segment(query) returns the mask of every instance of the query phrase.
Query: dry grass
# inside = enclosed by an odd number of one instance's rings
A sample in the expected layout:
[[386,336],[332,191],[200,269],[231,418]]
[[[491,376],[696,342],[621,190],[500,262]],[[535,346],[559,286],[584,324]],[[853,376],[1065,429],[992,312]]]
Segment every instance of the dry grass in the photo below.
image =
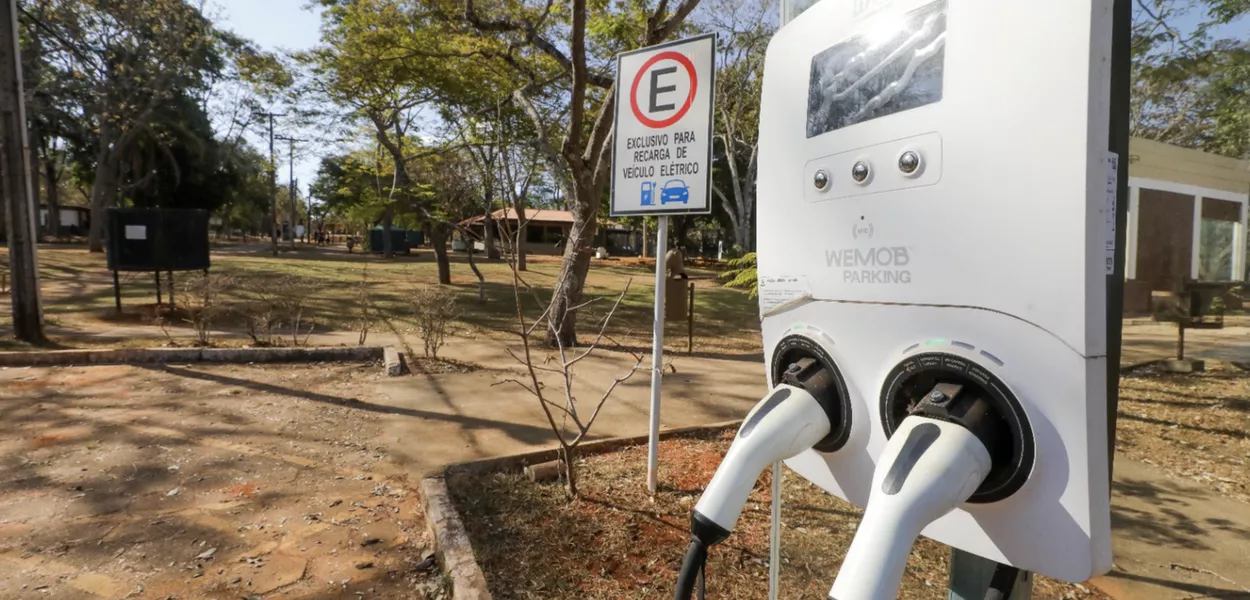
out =
[[[348,254],[343,248],[305,249],[275,257],[263,248],[232,246],[213,250],[212,271],[242,280],[276,280],[284,276],[299,277],[315,283],[306,311],[316,319],[316,333],[357,330],[359,317],[356,307],[362,269],[369,268],[369,288],[378,311],[384,316],[403,320],[410,311],[410,297],[418,288],[438,282],[432,252],[421,248],[412,256],[388,260],[360,253]],[[87,335],[122,324],[151,325],[156,291],[151,274],[122,274],[123,300],[127,315],[115,316],[111,274],[105,267],[105,257],[76,247],[51,246],[40,248],[40,266],[46,315],[54,322],[62,325],[61,343],[74,347],[92,344]],[[696,283],[695,349],[697,353],[747,355],[761,352],[757,303],[744,292],[721,287],[712,269],[696,268],[689,270]],[[597,322],[631,277],[634,281],[608,333],[623,344],[648,348],[652,328],[653,266],[627,261],[611,260],[593,262],[585,287],[587,298],[599,300],[581,310],[580,323]],[[452,254],[452,290],[461,309],[458,335],[515,341],[515,307],[511,272],[505,261],[476,260],[486,279],[487,303],[477,302],[478,284],[462,254]],[[559,257],[531,256],[525,277],[545,299],[559,276]],[[670,351],[686,351],[686,322],[668,324]],[[536,318],[545,306],[531,297],[524,297],[525,309]],[[7,297],[0,299],[0,333],[9,325]],[[221,323],[229,331],[244,332],[243,321]],[[178,284],[196,273],[175,273]],[[179,319],[171,329],[188,327]],[[112,340],[105,345],[121,345],[121,340]]]
[[1117,453],[1162,469],[1172,475],[1197,482],[1222,495],[1250,501],[1250,409],[1250,370],[1230,363],[1208,361],[1208,372],[1186,375],[1168,374],[1157,366],[1147,366],[1125,374],[1122,380],[1117,433]]
[[[566,503],[559,484],[534,484],[518,473],[452,476],[450,485],[495,598],[555,598],[584,599],[669,598],[689,538],[687,525],[691,509],[728,447],[732,433],[701,439],[677,439],[662,443],[661,490],[653,503],[645,492],[645,446],[587,458],[581,472],[582,500]],[[825,599],[860,517],[860,512],[788,471],[783,484],[786,528],[783,534],[782,598]],[[708,598],[767,598],[768,554],[768,492],[772,477],[766,472],[756,487],[732,538],[712,550],[707,568]],[[944,599],[949,552],[946,547],[923,538],[915,546],[902,584],[902,599]],[[1097,591],[1041,578],[1035,585],[1034,598],[1106,598]]]

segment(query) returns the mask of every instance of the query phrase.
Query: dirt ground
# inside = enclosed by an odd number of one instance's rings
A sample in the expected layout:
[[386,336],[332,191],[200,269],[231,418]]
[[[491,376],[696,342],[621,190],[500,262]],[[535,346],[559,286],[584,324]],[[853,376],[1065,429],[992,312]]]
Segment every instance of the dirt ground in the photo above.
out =
[[386,458],[387,448],[377,445],[379,414],[352,408],[358,393],[381,372],[376,365],[168,366],[147,368],[123,367],[0,370],[0,556],[0,598],[249,598],[443,598],[443,581],[425,558],[430,547],[416,487]]
[[[493,595],[498,599],[578,598],[584,599],[669,598],[689,539],[688,520],[692,507],[726,451],[733,435],[731,431],[708,439],[675,439],[662,443],[661,489],[653,503],[645,492],[645,446],[588,458],[580,468],[583,499],[568,503],[559,484],[534,484],[517,472],[478,477],[454,475],[449,485],[467,527]],[[820,490],[788,471],[782,487],[786,527],[783,531],[782,597],[824,600],[861,516],[858,510]],[[765,473],[756,487],[732,537],[712,550],[707,568],[708,598],[767,598],[770,473]],[[946,599],[949,548],[922,538],[915,546],[904,577],[900,599]],[[1095,589],[1038,578],[1033,597],[1071,600],[1107,598]]]
[[[531,483],[519,474],[453,477],[451,485],[492,588],[497,598],[665,598],[670,593],[688,540],[688,519],[691,508],[728,447],[731,433],[714,438],[666,441],[662,449],[661,492],[653,503],[644,492],[645,447],[585,459],[581,470],[582,500],[568,504],[559,485]],[[1243,365],[1210,361],[1206,373],[1176,376],[1149,365],[1124,375],[1117,436],[1118,456],[1151,465],[1171,477],[1192,481],[1215,495],[1246,502],[1250,493],[1250,403],[1250,374]],[[787,471],[784,483],[782,597],[824,599],[862,513]],[[708,583],[710,597],[761,598],[767,594],[769,473],[764,473],[732,538],[711,552]],[[922,538],[914,547],[899,597],[907,599],[945,599],[950,549]],[[1063,599],[1108,598],[1094,587],[1037,578],[1033,597]],[[1119,507],[1120,527],[1133,525]],[[1167,588],[1187,589],[1160,579],[1155,582]],[[1117,556],[1117,562],[1131,563],[1137,557]],[[1131,526],[1122,535],[1139,535]],[[1120,484],[1114,493],[1130,493]]]
[[1171,475],[1206,486],[1213,492],[1250,503],[1250,411],[1250,365],[1208,361],[1206,372],[1189,375],[1168,374],[1154,364],[1126,373],[1122,379],[1117,434],[1117,453],[1159,468]]

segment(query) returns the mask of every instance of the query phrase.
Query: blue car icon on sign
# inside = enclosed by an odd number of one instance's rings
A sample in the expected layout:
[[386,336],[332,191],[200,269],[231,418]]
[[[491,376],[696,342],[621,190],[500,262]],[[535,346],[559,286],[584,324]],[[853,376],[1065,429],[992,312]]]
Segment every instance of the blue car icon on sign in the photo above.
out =
[[689,198],[689,191],[685,181],[678,179],[672,179],[665,183],[661,191],[660,196],[661,204],[676,203],[688,204]]

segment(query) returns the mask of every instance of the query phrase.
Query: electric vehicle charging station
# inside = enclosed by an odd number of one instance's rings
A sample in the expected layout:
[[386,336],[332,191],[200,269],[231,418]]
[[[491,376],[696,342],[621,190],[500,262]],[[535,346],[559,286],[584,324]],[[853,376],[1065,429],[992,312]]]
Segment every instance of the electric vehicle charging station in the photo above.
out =
[[767,378],[774,390],[749,414],[727,456],[694,509],[691,545],[676,597],[690,593],[692,575],[710,546],[730,535],[749,489],[765,466],[779,460],[823,489],[867,510],[829,597],[838,600],[895,598],[907,555],[919,534],[999,564],[1079,583],[1111,567],[1108,354],[1118,363],[1118,330],[1108,318],[1108,282],[1116,275],[1118,157],[1111,153],[1113,0],[1026,4],[993,0],[822,0],[782,27],[768,48],[761,110],[757,257]]

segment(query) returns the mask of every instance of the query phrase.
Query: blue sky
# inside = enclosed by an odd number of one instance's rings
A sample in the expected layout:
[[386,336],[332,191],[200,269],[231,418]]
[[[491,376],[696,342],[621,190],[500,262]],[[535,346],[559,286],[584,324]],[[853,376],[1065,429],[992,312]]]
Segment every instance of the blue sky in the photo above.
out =
[[[305,8],[310,0],[211,0],[215,7],[209,11],[216,16],[219,26],[253,41],[266,50],[300,50],[312,47],[319,41],[320,19],[317,12]],[[319,164],[320,156],[309,156],[296,162],[295,176],[305,194],[315,175]],[[278,172],[279,185],[288,182],[288,170],[285,160],[281,160]],[[263,150],[268,148],[267,137],[250,136],[252,143]],[[284,158],[286,144],[279,143],[279,152]]]

